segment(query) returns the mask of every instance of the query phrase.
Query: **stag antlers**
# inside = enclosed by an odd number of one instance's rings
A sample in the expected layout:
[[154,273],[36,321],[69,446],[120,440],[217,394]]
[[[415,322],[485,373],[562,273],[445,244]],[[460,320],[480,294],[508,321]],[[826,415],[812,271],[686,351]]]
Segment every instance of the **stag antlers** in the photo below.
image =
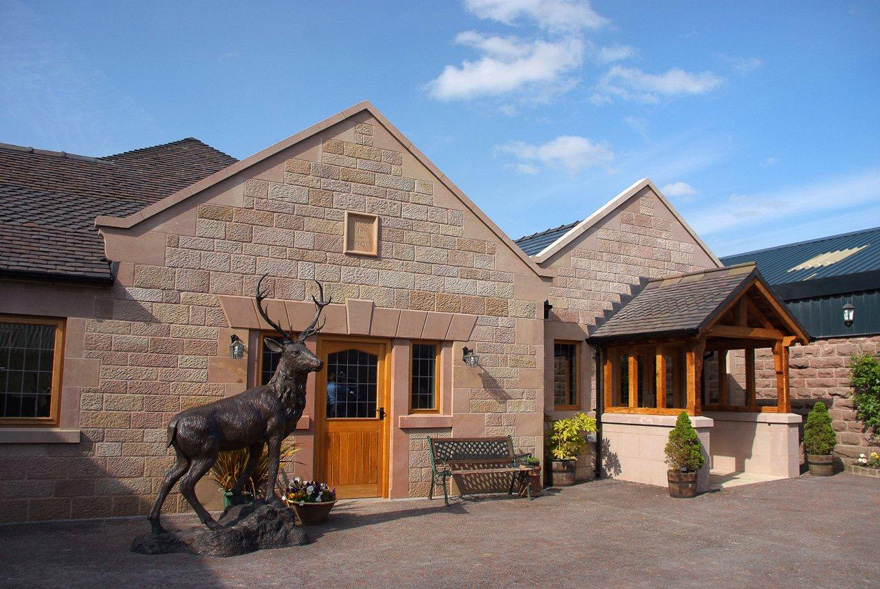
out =
[[[323,309],[332,302],[332,296],[325,301],[323,287],[321,283],[315,280],[319,290],[320,301],[313,294],[312,298],[317,308],[315,316],[311,323],[302,331],[296,341],[301,343],[308,337],[318,332],[324,327],[326,320],[318,327],[317,324]],[[270,319],[267,311],[262,304],[265,299],[267,294],[262,288],[262,284],[267,275],[263,275],[258,282],[256,288],[256,301],[258,310],[262,318],[280,335],[284,338],[284,341],[294,341],[293,335],[293,331],[286,331],[277,323]]]

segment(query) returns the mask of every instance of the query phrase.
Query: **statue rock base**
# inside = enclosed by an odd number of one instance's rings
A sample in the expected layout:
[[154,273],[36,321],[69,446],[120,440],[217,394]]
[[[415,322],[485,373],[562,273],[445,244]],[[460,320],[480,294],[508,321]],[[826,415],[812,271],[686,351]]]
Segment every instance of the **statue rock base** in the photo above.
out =
[[240,555],[261,550],[303,545],[310,541],[306,532],[301,528],[294,525],[294,511],[288,508],[258,502],[253,504],[232,506],[227,508],[218,521],[221,527],[215,530],[210,530],[204,527],[183,531],[158,534],[148,533],[134,539],[131,546],[133,552],[152,555],[185,552],[200,555],[228,557]]

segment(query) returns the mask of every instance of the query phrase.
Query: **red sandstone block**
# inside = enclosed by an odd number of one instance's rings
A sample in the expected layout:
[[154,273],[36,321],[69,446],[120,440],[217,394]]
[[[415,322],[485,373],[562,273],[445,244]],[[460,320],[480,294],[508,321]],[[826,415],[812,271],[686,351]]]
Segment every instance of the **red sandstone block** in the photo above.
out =
[[32,479],[56,479],[67,477],[68,460],[65,458],[35,458],[28,461],[27,474],[27,478]]
[[[58,497],[92,497],[94,494],[94,481],[90,479],[67,479],[55,481],[54,486],[53,496]],[[75,514],[73,517],[77,517]]]
[[104,518],[113,516],[112,509],[112,498],[108,497],[77,497],[72,499],[72,508],[71,510],[72,518],[77,519]]
[[21,500],[12,500],[0,501],[0,523],[22,522],[27,520],[28,502],[25,498]]
[[67,498],[50,498],[46,499],[33,499],[29,501],[28,510],[28,519],[31,521],[40,521],[64,519],[69,519],[71,515],[71,499]]

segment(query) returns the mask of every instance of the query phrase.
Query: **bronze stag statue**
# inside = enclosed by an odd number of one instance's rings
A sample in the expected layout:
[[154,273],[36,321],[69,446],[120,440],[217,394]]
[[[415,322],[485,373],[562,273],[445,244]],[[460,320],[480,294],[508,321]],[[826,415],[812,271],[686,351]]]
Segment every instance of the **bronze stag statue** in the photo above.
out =
[[268,483],[266,489],[266,500],[277,504],[281,501],[275,493],[282,442],[294,429],[305,407],[306,383],[309,373],[321,371],[324,363],[303,344],[306,338],[318,332],[323,326],[317,324],[323,310],[333,299],[324,300],[323,286],[317,281],[320,299],[312,297],[317,309],[313,322],[295,338],[270,318],[263,306],[266,293],[261,289],[265,274],[256,285],[257,308],[264,320],[282,336],[282,342],[266,339],[267,348],[281,354],[277,368],[269,383],[221,400],[180,412],[170,422],[168,428],[168,446],[175,449],[177,461],[167,472],[149,516],[153,533],[164,533],[160,520],[160,510],[172,486],[183,476],[179,490],[197,514],[201,522],[210,529],[216,529],[218,525],[198,500],[194,491],[196,483],[209,471],[217,459],[218,452],[249,448],[249,459],[232,492],[234,498],[239,497],[261,456],[264,444],[268,444]]

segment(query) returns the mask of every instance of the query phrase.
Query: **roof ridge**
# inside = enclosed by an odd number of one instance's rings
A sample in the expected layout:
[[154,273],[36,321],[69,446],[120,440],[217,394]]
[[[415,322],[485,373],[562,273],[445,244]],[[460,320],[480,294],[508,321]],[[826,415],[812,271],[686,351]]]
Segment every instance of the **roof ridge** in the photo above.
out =
[[[135,154],[141,152],[167,147],[174,145],[181,144],[188,141],[193,141],[222,153],[223,153],[204,142],[194,137],[189,136],[184,138],[156,145],[137,148],[116,153],[105,156],[101,156],[99,159],[105,160]],[[223,155],[231,157],[224,153]]]
[[724,272],[749,266],[757,268],[756,262],[745,262],[729,266],[725,266],[718,268],[711,268],[680,274],[676,274],[663,277],[653,278],[648,281],[649,283],[656,282],[660,282],[666,280],[711,273]]
[[784,249],[792,247],[797,247],[809,244],[817,243],[861,234],[880,231],[880,227],[875,227],[827,236],[796,242],[779,245],[740,253],[724,256],[720,259],[726,259],[752,255],[771,251]]
[[581,222],[581,220],[577,220],[570,223],[559,225],[561,226],[546,229],[532,234],[523,236],[517,239],[513,240],[516,244],[517,243],[523,240],[533,238],[566,228],[574,226]]
[[73,159],[94,162],[101,161],[101,158],[90,156],[77,154],[61,151],[38,149],[31,146],[23,146],[5,143],[0,142],[0,148],[9,150],[48,156],[65,158],[66,159]]

